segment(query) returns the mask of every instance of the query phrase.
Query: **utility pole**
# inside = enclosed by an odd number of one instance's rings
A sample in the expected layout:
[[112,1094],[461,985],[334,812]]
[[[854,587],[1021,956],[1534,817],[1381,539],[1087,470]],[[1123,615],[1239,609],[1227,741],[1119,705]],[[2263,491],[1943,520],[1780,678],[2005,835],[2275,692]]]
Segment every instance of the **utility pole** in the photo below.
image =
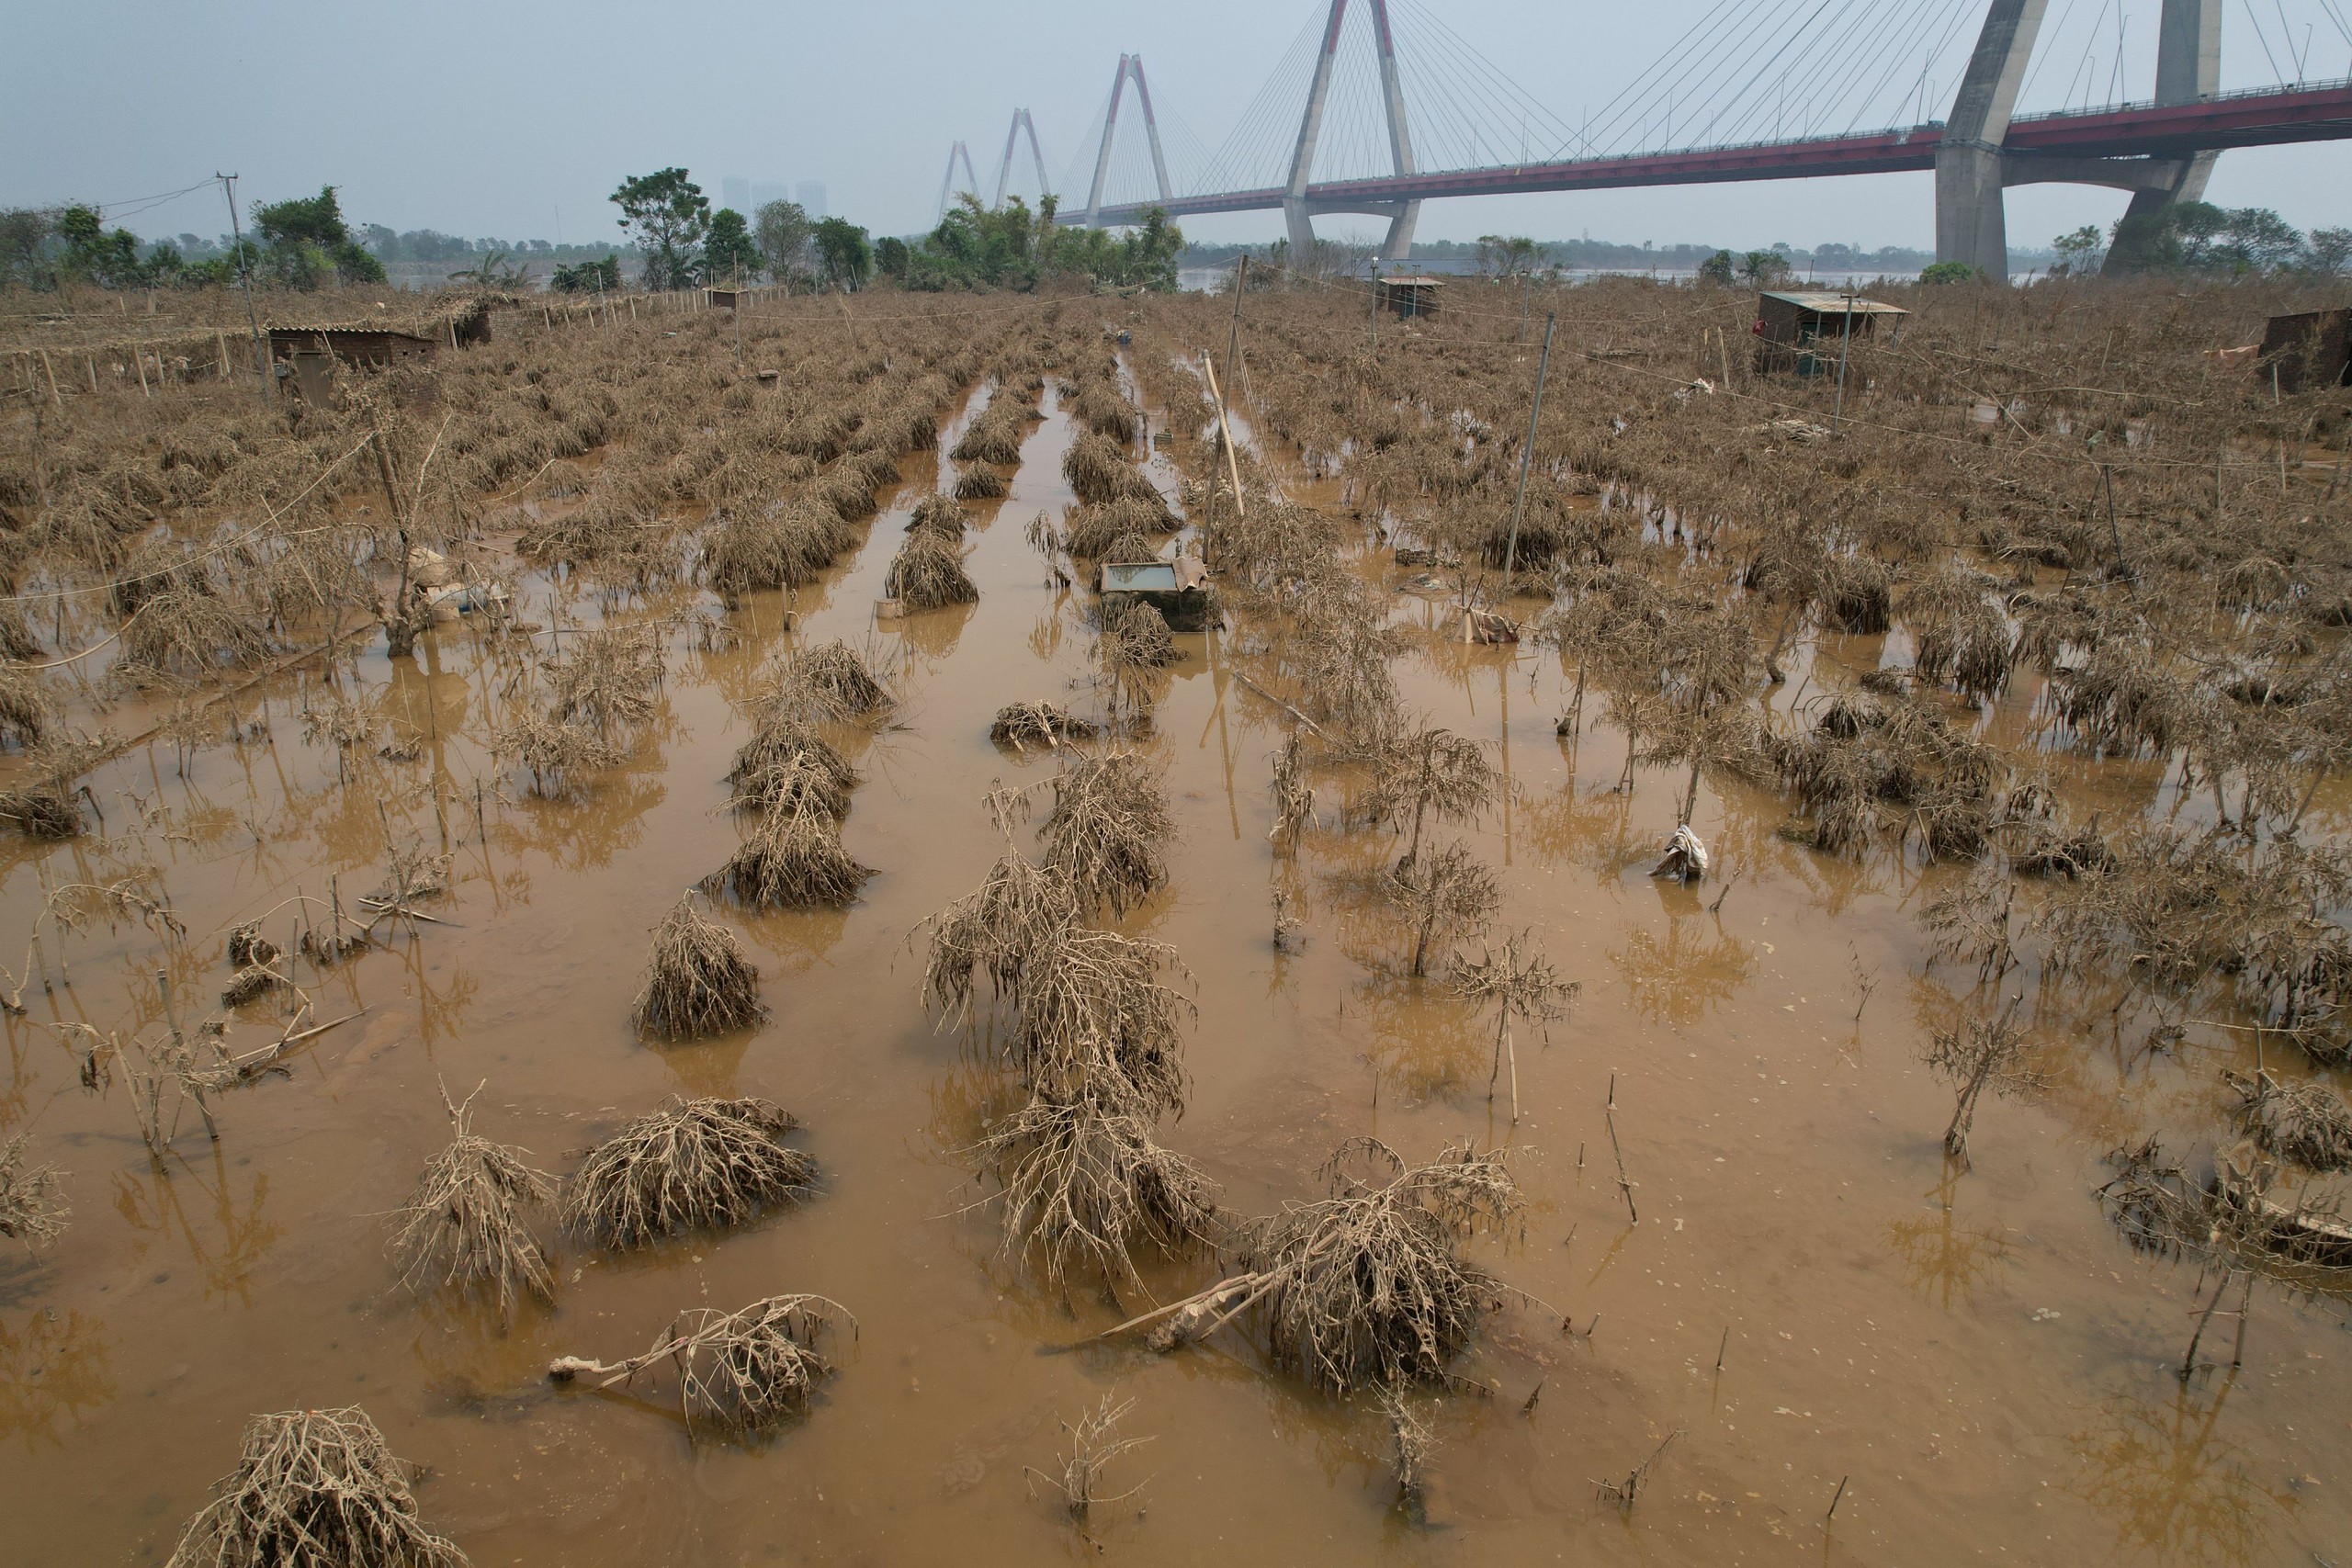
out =
[[[1246,287],[1247,255],[1246,251],[1238,260],[1233,307],[1229,321],[1228,345],[1224,379],[1227,387],[1238,387],[1236,377],[1238,318],[1243,293]],[[1228,443],[1231,439],[1229,428],[1227,434]]]
[[1836,434],[1842,412],[1842,404],[1846,382],[1848,357],[1851,334],[1852,310],[1855,296],[1850,281],[1845,294],[1846,307],[1842,334],[1836,400],[1833,411],[1832,434]]
[[239,175],[222,175],[216,172],[216,178],[221,182],[232,218],[233,237],[256,356],[257,370],[261,378],[266,404],[275,400],[267,353],[259,328],[251,283],[249,258],[243,249],[241,225],[233,197],[233,182]]
[[[1230,382],[1233,358],[1238,344],[1238,321],[1242,292],[1246,283],[1247,255],[1245,251],[1238,259],[1234,283],[1234,303],[1229,327],[1227,382]],[[1208,479],[1206,511],[1202,537],[1204,562],[1208,561],[1216,519],[1216,485],[1217,478],[1215,457],[1212,453],[1211,470]],[[1230,453],[1233,439],[1223,395],[1217,392],[1219,438]],[[1217,387],[1212,364],[1210,373],[1213,391]],[[1241,504],[1237,481],[1237,509]]]
[[1376,358],[1377,340],[1377,315],[1380,303],[1381,288],[1378,260],[1376,256],[1370,265],[1370,279],[1371,307],[1368,314],[1369,325],[1369,346],[1371,354]]
[[1554,311],[1548,312],[1526,440],[1522,451],[1522,462],[1507,547],[1504,591],[1508,594],[1515,568],[1516,547],[1532,467],[1532,459],[1556,315]]

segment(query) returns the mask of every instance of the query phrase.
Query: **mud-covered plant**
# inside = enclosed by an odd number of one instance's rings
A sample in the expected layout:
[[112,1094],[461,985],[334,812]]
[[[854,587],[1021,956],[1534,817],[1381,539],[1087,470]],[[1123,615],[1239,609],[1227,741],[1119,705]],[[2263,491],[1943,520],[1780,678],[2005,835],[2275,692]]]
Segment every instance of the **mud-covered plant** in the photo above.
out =
[[1977,965],[1979,983],[1997,982],[2014,964],[2011,917],[2017,884],[1997,858],[1982,863],[1967,876],[1950,881],[1922,906],[1920,919],[1941,951]]
[[428,1161],[408,1204],[395,1213],[391,1246],[404,1282],[416,1291],[434,1284],[488,1296],[502,1314],[511,1314],[525,1295],[551,1302],[556,1290],[553,1275],[522,1213],[526,1208],[554,1194],[553,1179],[525,1163],[522,1150],[494,1144],[471,1131],[471,1106],[480,1088],[464,1103],[452,1103],[444,1089],[442,1098],[454,1127],[453,1143]]
[[762,705],[763,716],[789,716],[805,719],[826,721],[882,718],[897,705],[888,686],[875,673],[868,660],[846,643],[838,639],[813,649],[789,650],[775,661]]
[[718,1230],[744,1223],[764,1210],[803,1201],[814,1193],[818,1171],[813,1157],[784,1142],[798,1123],[791,1114],[761,1099],[672,1099],[590,1151],[564,1190],[560,1217],[566,1228],[587,1241],[616,1249],[629,1249],[691,1230]]
[[1421,1503],[1429,1457],[1437,1441],[1424,1412],[1416,1408],[1406,1388],[1393,1383],[1379,1390],[1379,1404],[1388,1433],[1391,1469],[1397,1484],[1397,1503],[1408,1507]]
[[1365,814],[1372,822],[1410,829],[1403,863],[1411,863],[1419,855],[1424,826],[1430,820],[1460,824],[1471,821],[1493,801],[1500,780],[1484,747],[1442,728],[1430,727],[1389,739],[1374,754],[1374,777],[1363,803]]
[[807,1411],[817,1389],[835,1370],[820,1348],[840,1321],[855,1332],[856,1321],[841,1304],[820,1295],[792,1294],[763,1298],[730,1314],[713,1308],[695,1308],[682,1314],[645,1353],[609,1364],[576,1357],[561,1357],[549,1365],[549,1377],[560,1383],[591,1376],[605,1389],[629,1382],[649,1368],[667,1360],[677,1370],[679,1407],[690,1435],[700,1426],[740,1437],[758,1436]]
[[[1159,1322],[1153,1342],[1162,1349],[1202,1338],[1249,1316],[1275,1366],[1335,1393],[1420,1382],[1450,1382],[1452,1365],[1475,1337],[1481,1320],[1502,1306],[1508,1289],[1464,1257],[1463,1247],[1478,1232],[1508,1228],[1524,1202],[1503,1154],[1450,1145],[1430,1164],[1411,1167],[1387,1144],[1363,1137],[1341,1145],[1321,1170],[1330,1195],[1250,1224],[1239,1249],[1240,1270],[1207,1289],[1121,1325],[1122,1330]],[[1356,1163],[1368,1168],[1362,1179],[1349,1172]]]
[[1148,1118],[1182,1108],[1189,1085],[1182,1065],[1182,1022],[1194,1011],[1189,1000],[1162,979],[1163,973],[1185,975],[1171,948],[1069,922],[1052,927],[1025,956],[1012,997],[1016,1017],[1003,1048],[1032,1093],[1067,1101],[1091,1095],[1100,1104]]
[[908,610],[920,611],[977,602],[980,594],[966,570],[960,546],[930,530],[910,533],[886,571],[884,595],[899,601]]
[[1100,756],[1073,756],[1052,780],[1054,804],[1042,825],[1047,866],[1067,879],[1083,907],[1123,914],[1165,884],[1169,875],[1163,848],[1174,829],[1163,785],[1146,757],[1133,751],[1114,751]]
[[761,716],[751,739],[739,750],[727,777],[734,791],[732,804],[740,809],[763,813],[796,807],[804,801],[837,822],[848,813],[851,792],[860,780],[855,769],[811,722],[797,714],[771,709]]
[[11,740],[25,750],[38,744],[55,724],[56,713],[34,671],[15,664],[0,664],[0,740]]
[[1077,896],[1065,875],[1032,862],[1010,845],[975,892],[955,901],[926,920],[931,931],[923,988],[927,1003],[960,1023],[972,1021],[977,977],[984,969],[999,997],[1013,994],[1031,956],[1080,919]]
[[1272,772],[1274,819],[1268,835],[1269,840],[1295,850],[1302,833],[1316,823],[1316,795],[1308,778],[1308,766],[1302,739],[1295,731],[1288,737],[1282,750],[1273,754]]
[[1099,731],[1092,722],[1069,713],[1065,706],[1051,702],[1020,702],[1000,708],[989,732],[992,743],[1023,753],[1032,745],[1057,750],[1065,740],[1092,738]]
[[49,1164],[28,1165],[26,1156],[28,1138],[20,1134],[0,1145],[0,1237],[23,1242],[28,1249],[38,1248],[62,1234],[70,1209],[62,1198],[62,1173]]
[[1211,1184],[1192,1163],[1154,1142],[1150,1118],[1085,1093],[1071,1100],[1036,1095],[1019,1111],[990,1124],[977,1152],[998,1178],[1002,1215],[1001,1256],[1013,1262],[1031,1259],[1047,1286],[1059,1290],[1072,1272],[1089,1269],[1109,1282],[1140,1285],[1134,1259],[1138,1249],[1176,1257],[1208,1239],[1215,1214]]
[[1510,1025],[1514,1018],[1541,1027],[1564,1017],[1580,993],[1580,983],[1564,980],[1536,947],[1532,928],[1506,933],[1500,948],[1487,944],[1476,958],[1457,954],[1452,970],[1454,993],[1475,1007],[1493,1006],[1497,1015],[1493,1066],[1490,1070],[1488,1100],[1492,1100],[1496,1082],[1507,1057],[1510,1063],[1512,1120],[1520,1118],[1515,1045]]
[[517,712],[493,737],[493,752],[503,761],[511,760],[531,773],[533,792],[545,797],[578,788],[584,781],[584,774],[614,766],[621,760],[618,748],[589,726],[558,722],[527,709]]
[[1061,1459],[1058,1476],[1027,1466],[1033,1496],[1040,1484],[1051,1493],[1070,1521],[1083,1531],[1094,1506],[1123,1501],[1138,1494],[1148,1480],[1114,1494],[1103,1491],[1104,1472],[1114,1461],[1150,1441],[1149,1438],[1122,1438],[1117,1435],[1118,1425],[1134,1409],[1134,1399],[1120,1401],[1106,1393],[1095,1409],[1073,1423],[1066,1419],[1059,1423],[1071,1442],[1070,1453]]
[[2352,1168],[2352,1109],[2335,1090],[2318,1081],[2284,1081],[2265,1069],[2249,1076],[2229,1075],[2228,1081],[2239,1099],[2233,1111],[2236,1122],[2265,1153],[2315,1172],[2331,1172]]
[[470,1561],[454,1542],[425,1529],[411,1489],[412,1467],[393,1456],[381,1432],[362,1409],[302,1410],[256,1416],[245,1428],[237,1468],[213,1485],[213,1499],[189,1522],[165,1568],[260,1568],[266,1564],[334,1565],[337,1568],[462,1568]]
[[725,865],[703,880],[701,889],[713,897],[724,890],[748,905],[775,908],[844,907],[854,902],[874,870],[853,860],[842,844],[840,824],[807,789],[784,792],[764,812]]
[[1964,1156],[1974,1113],[1984,1094],[1988,1090],[2004,1099],[2029,1092],[2041,1087],[2044,1077],[2030,1064],[2028,1037],[2012,1024],[2019,998],[2015,996],[1996,1019],[1970,1019],[1955,1029],[1936,1031],[1925,1056],[1928,1067],[1956,1089],[1955,1112],[1943,1138],[1945,1149],[1953,1156]]
[[656,710],[655,694],[664,671],[659,631],[651,626],[609,626],[572,636],[550,679],[550,718],[560,724],[582,724],[608,740],[626,728],[650,721]]
[[1499,906],[1501,897],[1493,874],[1461,843],[1451,843],[1424,855],[1412,855],[1379,874],[1377,885],[1383,898],[1405,919],[1414,940],[1408,972],[1416,977],[1426,975],[1429,954],[1442,943],[1478,930]]
[[744,956],[741,943],[728,928],[699,914],[691,893],[682,897],[655,929],[647,975],[632,1006],[632,1023],[640,1033],[669,1040],[694,1038],[747,1027],[767,1016],[758,992],[758,970]]

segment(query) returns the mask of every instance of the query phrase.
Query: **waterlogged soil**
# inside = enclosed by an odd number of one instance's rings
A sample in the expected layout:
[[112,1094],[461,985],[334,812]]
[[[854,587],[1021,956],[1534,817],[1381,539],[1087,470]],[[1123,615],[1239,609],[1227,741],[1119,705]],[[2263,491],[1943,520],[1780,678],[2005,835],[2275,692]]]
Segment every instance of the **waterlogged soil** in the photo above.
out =
[[[1680,782],[1647,769],[1622,794],[1623,739],[1596,723],[1572,746],[1555,733],[1574,685],[1555,653],[1462,646],[1435,605],[1400,595],[1399,619],[1428,630],[1397,665],[1408,705],[1498,749],[1509,798],[1464,836],[1502,877],[1502,925],[1526,929],[1582,994],[1567,1021],[1516,1039],[1517,1125],[1506,1070],[1491,1096],[1493,1025],[1403,971],[1408,944],[1361,886],[1395,841],[1323,824],[1293,859],[1270,845],[1269,759],[1291,721],[1234,678],[1223,637],[1183,636],[1150,739],[1177,820],[1172,887],[1125,925],[1175,947],[1192,974],[1191,1105],[1162,1134],[1247,1214],[1318,1194],[1313,1170],[1342,1139],[1373,1134],[1419,1160],[1458,1140],[1513,1145],[1532,1202],[1522,1230],[1476,1255],[1525,1297],[1494,1317],[1461,1370],[1469,1388],[1435,1401],[1426,1506],[1398,1508],[1382,1418],[1266,1373],[1235,1335],[1162,1359],[1130,1344],[1065,1348],[1127,1314],[1090,1289],[1048,1295],[1003,1261],[967,1148],[1004,1087],[919,1005],[921,920],[976,885],[1001,847],[980,795],[1055,766],[990,746],[989,716],[1019,698],[1090,703],[1085,595],[1053,581],[1022,529],[1069,501],[1057,469],[1071,432],[1049,399],[1007,501],[975,510],[976,606],[876,624],[872,608],[909,508],[942,470],[921,457],[857,554],[792,608],[768,595],[729,617],[741,644],[716,653],[673,633],[660,717],[621,768],[568,801],[492,777],[485,739],[504,677],[470,626],[436,627],[411,663],[368,653],[342,676],[417,759],[303,745],[304,673],[242,699],[236,743],[140,748],[92,777],[107,830],[62,845],[0,845],[0,932],[28,931],[49,886],[152,871],[189,934],[170,957],[137,925],[51,941],[8,1041],[0,1125],[71,1174],[72,1228],[39,1258],[0,1261],[0,1512],[9,1562],[160,1562],[258,1411],[361,1404],[423,1473],[422,1513],[481,1563],[963,1562],[2291,1562],[2352,1540],[2339,1314],[2264,1291],[2245,1325],[2216,1317],[2204,1373],[2178,1381],[2197,1271],[2134,1255],[2097,1209],[2102,1156],[2129,1132],[2213,1132],[2222,1052],[2151,1055],[2098,1005],[2034,1015],[2054,1086],[1981,1111],[1966,1168],[1940,1151],[1951,1098],[1917,1058],[1974,977],[1930,962],[1911,914],[1935,874],[1832,860],[1777,839],[1778,797],[1705,787],[1695,824],[1734,880],[1687,889],[1648,876]],[[667,1095],[760,1095],[792,1109],[826,1175],[820,1198],[747,1228],[616,1258],[557,1238],[558,1302],[502,1329],[483,1309],[402,1289],[385,1253],[386,1220],[449,1133],[441,1096],[476,1092],[476,1129],[551,1169]],[[844,914],[726,912],[760,965],[767,1021],[718,1042],[652,1049],[628,1024],[651,924],[738,842],[723,781],[756,668],[779,647],[841,637],[873,649],[904,700],[890,727],[862,742],[845,846],[878,874]],[[220,1098],[215,1145],[188,1109],[160,1167],[142,1149],[122,1085],[94,1098],[43,1021],[159,1029],[161,966],[187,1017],[212,1010],[228,929],[254,917],[282,940],[294,892],[350,900],[379,879],[389,838],[452,852],[452,894],[360,958],[303,980],[329,1030],[273,1077]],[[820,1292],[856,1314],[808,1419],[752,1448],[692,1438],[663,1373],[605,1395],[548,1383],[550,1358],[634,1353],[683,1309]],[[1136,1402],[1122,1432],[1150,1441],[1116,1462],[1081,1536],[1036,1485],[1069,1447],[1062,1427],[1109,1396]],[[2084,774],[2075,785],[2142,807],[2165,787],[2156,771]],[[235,1015],[232,1049],[266,1044],[283,1025],[267,1001]],[[1306,921],[1295,955],[1271,945],[1276,886]],[[1206,1260],[1149,1275],[1162,1301],[1212,1279]],[[1818,657],[1868,669],[1880,644],[1847,638]],[[1597,1493],[1649,1462],[1630,1512]]]

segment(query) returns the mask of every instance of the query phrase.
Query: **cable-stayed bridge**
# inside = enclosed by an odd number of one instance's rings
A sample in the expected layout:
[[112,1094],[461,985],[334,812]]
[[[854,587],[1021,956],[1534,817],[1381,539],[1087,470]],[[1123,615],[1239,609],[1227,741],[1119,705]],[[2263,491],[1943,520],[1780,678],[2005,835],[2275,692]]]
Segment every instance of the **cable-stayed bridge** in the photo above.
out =
[[[1165,101],[1155,108],[1140,55],[1121,55],[1112,86],[1057,186],[1065,223],[1130,224],[1154,206],[1178,216],[1280,209],[1295,253],[1312,249],[1314,217],[1340,212],[1385,218],[1383,260],[1404,260],[1424,200],[1933,170],[1938,257],[2007,275],[2006,186],[2052,181],[2129,189],[2135,216],[2202,197],[2217,155],[2234,148],[2352,138],[2352,74],[2312,71],[2352,52],[2352,0],[2269,0],[2232,21],[2233,57],[2261,61],[2250,84],[2223,90],[2222,0],[1716,0],[1644,71],[1572,118],[1512,81],[1419,0],[1318,0],[1316,12],[1220,147],[1208,149]],[[1018,110],[994,188],[1001,202],[1023,128],[1041,190],[1047,181],[1033,123]]]

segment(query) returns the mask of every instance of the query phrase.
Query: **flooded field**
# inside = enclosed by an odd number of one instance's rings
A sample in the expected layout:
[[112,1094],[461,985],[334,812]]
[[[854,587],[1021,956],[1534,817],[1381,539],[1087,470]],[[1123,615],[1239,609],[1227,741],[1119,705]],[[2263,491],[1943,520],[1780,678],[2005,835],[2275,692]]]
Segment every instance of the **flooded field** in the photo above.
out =
[[[866,299],[797,305],[760,322],[744,367],[716,311],[605,326],[531,321],[467,352],[476,381],[523,389],[536,364],[662,360],[705,400],[431,497],[435,442],[503,416],[454,379],[439,402],[344,417],[302,439],[332,458],[375,426],[395,480],[360,461],[323,493],[136,509],[190,547],[236,518],[356,529],[376,589],[406,588],[407,546],[477,564],[485,610],[413,626],[413,652],[324,595],[266,652],[202,648],[203,677],[107,676],[142,556],[74,557],[62,525],[12,558],[58,736],[135,737],[72,775],[74,832],[0,835],[0,953],[22,1010],[6,1016],[0,1135],[71,1205],[50,1240],[0,1243],[0,1513],[12,1562],[164,1562],[260,1413],[360,1405],[417,1480],[422,1520],[478,1562],[2332,1562],[2352,1553],[2348,1336],[2334,1258],[2118,1226],[2115,1156],[2154,1134],[2188,1173],[2165,1191],[2269,1204],[2309,1229],[2328,1182],[2275,1168],[2248,1198],[2226,1179],[2245,1129],[2229,1075],[2318,1085],[2334,1100],[2346,797],[2334,766],[2348,491],[2330,481],[2341,394],[2279,404],[2308,418],[2292,461],[2249,425],[2086,512],[2078,462],[1995,537],[1955,472],[2022,460],[1964,427],[1977,385],[1892,412],[1909,370],[1857,371],[1849,451],[1946,440],[1910,469],[1836,473],[1826,387],[1759,378],[1722,345],[1745,302],[1623,284],[1649,322],[1553,365],[1547,431],[1515,581],[1483,553],[1510,510],[1533,348],[1510,321],[1368,332],[1360,306],[1281,293],[1245,301],[1237,462],[1208,439],[1214,410],[1197,351],[1227,332],[1226,300]],[[1136,1273],[1074,1265],[1060,1282],[1005,1241],[985,1142],[1025,1087],[1009,1006],[978,987],[970,1027],[926,1001],[927,925],[1012,848],[1042,859],[1052,781],[1073,757],[1131,750],[1165,795],[1165,883],[1089,923],[1168,947],[1184,1088],[1151,1132],[1237,1221],[1324,1198],[1333,1155],[1370,1138],[1413,1165],[1503,1150],[1522,1201],[1463,1254],[1502,1286],[1446,1373],[1340,1394],[1277,1363],[1248,1314],[1164,1352],[1139,1332],[1103,1336],[1237,1272],[1242,1231],[1136,1252]],[[798,1117],[817,1190],[747,1222],[615,1251],[560,1225],[555,1202],[526,1204],[552,1299],[408,1287],[387,1249],[424,1168],[471,1096],[470,1130],[555,1177],[666,1097],[756,1097]],[[839,847],[872,874],[842,908],[756,908],[720,888],[696,906],[737,934],[767,1015],[752,1026],[673,1044],[632,1024],[651,931],[756,825],[729,782],[775,660],[843,641],[896,705],[818,727],[855,772]],[[2094,590],[2143,618],[2233,564],[2173,559],[2166,540],[2217,531],[2165,484],[2261,536],[2275,589],[2172,607],[2209,642],[2162,637],[2144,663],[2204,660],[2312,691],[2288,739],[2185,714],[2164,736],[2086,742]],[[752,422],[820,362],[872,361],[869,424],[937,396],[906,440],[842,451],[793,473],[808,488],[881,452],[884,473],[834,565],[710,586],[711,539],[757,506]],[[1033,540],[1125,493],[1080,499],[1106,384],[1141,415],[1120,452],[1204,542],[1221,612],[1165,668],[1109,668],[1091,558]],[[683,1418],[667,1359],[611,1389],[549,1382],[560,1357],[619,1361],[687,1313],[812,1292],[844,1309],[820,1345],[837,1371],[764,1435],[739,1439]],[[2243,925],[2290,880],[2292,997],[2249,992],[2264,955],[2117,957],[2066,899],[2168,829],[2244,872],[2185,897]],[[950,457],[997,400],[1027,397],[1002,494],[964,502],[976,602],[877,614],[918,506],[987,460]],[[647,627],[662,674],[609,763],[517,761],[600,628]],[[1870,825],[1832,834],[1831,698],[1934,730],[1923,783],[1866,791]],[[1934,526],[1833,537],[1808,571],[1889,562],[1893,615],[1772,578],[1805,518],[1851,518],[1841,487],[1916,497]],[[1396,795],[1399,739],[1439,728],[1477,748],[1491,784],[1454,811]],[[1423,975],[1398,882],[1457,847],[1493,876],[1493,898],[1435,922]],[[1540,954],[1572,994],[1531,1021],[1462,994],[1469,964]],[[1144,1440],[1105,1468],[1081,1523],[1059,1492],[1076,1427],[1110,1400]],[[1729,489],[1677,494],[1636,439],[1712,453],[1724,476],[1790,465],[1747,517]],[[1026,748],[992,743],[1009,703],[1055,703],[1118,733]],[[1374,460],[1425,446],[1491,473],[1456,491]],[[1674,627],[1739,627],[1721,703]],[[8,504],[29,536],[71,492],[31,457]],[[1623,672],[1629,618],[1656,616],[1667,673],[1647,695]],[[266,940],[273,978],[225,1006],[236,933]],[[658,506],[605,508],[634,474],[699,465]],[[178,428],[130,400],[125,450],[181,450]],[[1652,874],[1686,817],[1709,860],[1690,882]],[[0,787],[25,792],[55,753],[10,742]],[[1977,611],[1906,597],[1966,565]],[[1947,1152],[1956,1082],[1980,1090],[1963,1154]],[[1470,640],[1465,604],[1516,623],[1519,640]],[[1409,433],[1354,427],[1322,378]],[[1001,830],[992,789],[1042,785]],[[1997,673],[1970,668],[1989,613]],[[2058,519],[2075,557],[2017,519]],[[1395,692],[1363,695],[1361,669],[1383,667]]]

